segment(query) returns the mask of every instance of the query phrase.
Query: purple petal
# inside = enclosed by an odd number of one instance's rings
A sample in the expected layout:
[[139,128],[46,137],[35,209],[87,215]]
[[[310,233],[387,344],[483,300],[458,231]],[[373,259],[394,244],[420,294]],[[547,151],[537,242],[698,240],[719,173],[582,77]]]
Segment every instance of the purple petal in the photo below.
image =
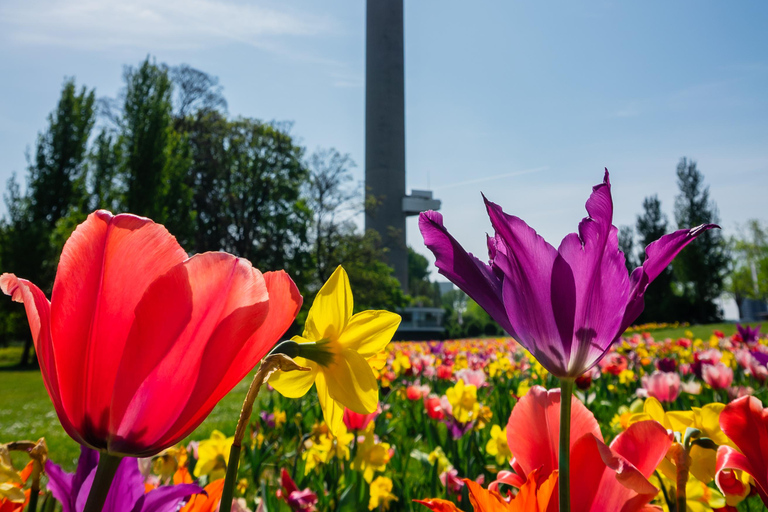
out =
[[97,451],[82,445],[81,446],[81,453],[79,457],[76,471],[74,474],[65,472],[61,467],[49,460],[46,462],[45,471],[49,478],[48,487],[55,498],[62,503],[62,512],[76,512],[76,503],[77,497],[84,482],[88,476],[97,467],[99,455]]
[[645,250],[646,256],[642,266],[633,271],[631,282],[632,289],[629,302],[622,323],[622,331],[632,324],[643,310],[643,296],[648,286],[672,261],[678,253],[701,234],[710,229],[719,228],[717,224],[704,224],[694,228],[679,230],[664,236],[648,245]]
[[504,329],[511,335],[515,335],[506,313],[502,299],[502,287],[500,279],[496,276],[490,267],[472,255],[467,253],[455,239],[448,233],[443,224],[443,219],[440,213],[432,211],[420,213],[419,222],[419,227],[427,247],[434,253],[439,273],[445,276],[474,300]]
[[[559,255],[571,270],[574,282],[576,299],[571,298],[573,294],[569,281],[563,281],[564,271],[554,272],[552,285],[553,306],[556,315],[573,314],[573,336],[563,337],[563,348],[568,361],[567,376],[578,376],[597,362],[621,333],[621,325],[630,292],[630,285],[623,254],[618,247],[618,231],[612,224],[613,207],[607,170],[604,182],[595,187],[585,206],[589,215],[579,223],[579,234],[571,233],[564,238],[558,250]],[[575,300],[575,312],[570,313],[570,303]],[[565,324],[566,320],[558,320],[558,326]],[[566,294],[566,300],[560,297],[561,292]]]
[[73,488],[72,484],[74,475],[66,472],[58,465],[48,460],[45,465],[45,472],[49,479],[47,486],[54,498],[62,503],[62,512],[75,512],[74,504],[76,493],[73,493]]
[[485,199],[487,209],[492,225],[503,242],[503,250],[498,250],[493,263],[504,273],[503,286],[503,302],[517,340],[527,349],[551,372],[557,375],[562,374],[565,364],[558,326],[552,308],[551,286],[554,261],[558,252],[523,221],[517,217],[506,215],[498,205]]
[[[137,501],[144,493],[144,483],[138,465],[138,459],[131,457],[126,457],[120,462],[103,508],[103,512],[130,512]],[[76,506],[77,512],[83,512],[97,470],[93,470],[85,480],[77,497]]]
[[133,508],[132,512],[175,512],[183,499],[192,495],[202,493],[203,489],[194,484],[180,484],[176,485],[159,487],[140,497]]

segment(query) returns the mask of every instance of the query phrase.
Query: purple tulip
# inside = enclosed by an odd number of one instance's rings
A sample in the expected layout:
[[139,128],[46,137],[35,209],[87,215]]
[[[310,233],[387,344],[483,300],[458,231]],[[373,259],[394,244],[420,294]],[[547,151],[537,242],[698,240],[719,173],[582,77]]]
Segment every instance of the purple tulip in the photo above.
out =
[[747,325],[736,324],[737,330],[742,339],[744,343],[751,344],[756,342],[759,338],[759,334],[761,325],[759,324],[753,328]]
[[419,224],[426,246],[435,254],[438,271],[464,291],[483,308],[512,336],[534,355],[543,366],[556,377],[573,379],[595,365],[644,308],[643,296],[648,286],[685,246],[706,230],[719,226],[709,224],[668,234],[648,246],[644,263],[628,275],[623,254],[618,247],[618,230],[612,223],[613,206],[607,169],[603,183],[596,186],[586,204],[588,215],[579,225],[578,232],[567,235],[556,250],[519,218],[505,214],[500,207],[486,199],[486,207],[495,232],[488,240],[490,263],[486,264],[464,250],[445,228],[441,214],[433,211],[420,214]]
[[[127,457],[120,462],[102,512],[173,512],[178,510],[184,498],[204,492],[199,486],[192,484],[182,484],[160,487],[145,493],[144,480],[139,469],[137,458]],[[81,453],[75,474],[67,473],[50,460],[46,462],[45,471],[49,478],[48,487],[54,497],[62,503],[62,512],[82,512],[91,489],[99,459],[99,452],[81,445]]]

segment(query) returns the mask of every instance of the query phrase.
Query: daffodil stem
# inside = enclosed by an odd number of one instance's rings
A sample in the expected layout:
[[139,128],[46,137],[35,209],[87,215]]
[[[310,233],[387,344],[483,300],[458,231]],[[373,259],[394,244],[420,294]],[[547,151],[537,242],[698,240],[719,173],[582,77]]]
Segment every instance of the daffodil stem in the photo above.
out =
[[262,360],[262,362],[252,381],[243,404],[237,425],[228,461],[227,468],[220,506],[220,512],[230,512],[237,478],[237,473],[242,443],[253,409],[254,403],[262,386],[276,370],[290,371],[300,369],[290,357],[280,353],[271,353]]
[[561,382],[560,426],[559,445],[559,473],[558,482],[560,512],[570,512],[570,440],[571,410],[572,396],[574,383],[573,379],[563,378]]
[[84,512],[101,512],[108,496],[111,485],[122,458],[118,456],[102,452],[100,455],[96,472],[88,498],[85,505]]
[[690,449],[680,445],[680,449],[675,454],[676,476],[676,494],[677,512],[685,512],[687,508],[687,495],[686,490],[691,460],[688,450]]

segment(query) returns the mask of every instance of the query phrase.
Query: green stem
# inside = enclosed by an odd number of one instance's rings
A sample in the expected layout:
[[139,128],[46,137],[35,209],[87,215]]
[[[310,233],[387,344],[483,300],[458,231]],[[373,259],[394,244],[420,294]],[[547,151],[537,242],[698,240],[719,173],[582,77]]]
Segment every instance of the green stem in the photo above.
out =
[[95,476],[93,482],[84,510],[84,512],[101,512],[108,495],[113,480],[122,458],[119,456],[101,452]]
[[571,407],[574,379],[562,378],[561,383],[560,430],[559,443],[559,475],[558,479],[560,512],[570,512],[570,453],[570,441]]
[[222,493],[222,497],[220,501],[220,512],[230,512],[232,504],[235,484],[237,480],[237,474],[241,448],[240,444],[233,444],[230,451],[225,479],[225,484]]

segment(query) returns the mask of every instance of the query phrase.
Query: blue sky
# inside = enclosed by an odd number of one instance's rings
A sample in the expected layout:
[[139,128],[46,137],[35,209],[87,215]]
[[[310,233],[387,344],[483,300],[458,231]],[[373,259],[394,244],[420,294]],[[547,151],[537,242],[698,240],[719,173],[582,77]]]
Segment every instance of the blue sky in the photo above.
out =
[[[479,192],[526,220],[554,245],[576,227],[591,186],[601,181],[604,166],[612,173],[616,225],[633,224],[644,197],[657,192],[671,221],[676,190],[675,168],[680,156],[696,159],[719,209],[726,236],[749,218],[767,219],[768,167],[768,3],[763,1],[579,2],[405,0],[406,59],[407,167],[409,188],[431,188],[442,201],[447,226],[470,251],[484,253],[484,233],[490,230]],[[364,0],[290,0],[276,1],[198,0],[4,0],[0,5],[0,98],[0,183],[14,172],[24,173],[26,148],[32,144],[58,98],[63,78],[71,75],[103,96],[115,96],[121,86],[123,65],[137,65],[148,53],[171,65],[186,63],[219,77],[232,115],[295,121],[293,132],[310,149],[332,146],[353,156],[361,180],[364,157]],[[410,244],[425,253],[412,218],[408,237]]]

